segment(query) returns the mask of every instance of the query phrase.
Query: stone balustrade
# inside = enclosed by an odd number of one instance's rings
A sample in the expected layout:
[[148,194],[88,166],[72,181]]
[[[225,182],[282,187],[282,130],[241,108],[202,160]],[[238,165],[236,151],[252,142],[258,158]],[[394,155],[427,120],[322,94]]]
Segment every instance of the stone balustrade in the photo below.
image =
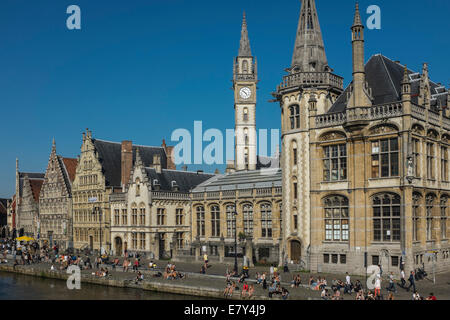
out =
[[343,78],[329,72],[299,72],[297,73],[291,74],[283,77],[283,82],[277,86],[277,91],[294,87],[302,85],[327,85],[335,87],[343,90]]

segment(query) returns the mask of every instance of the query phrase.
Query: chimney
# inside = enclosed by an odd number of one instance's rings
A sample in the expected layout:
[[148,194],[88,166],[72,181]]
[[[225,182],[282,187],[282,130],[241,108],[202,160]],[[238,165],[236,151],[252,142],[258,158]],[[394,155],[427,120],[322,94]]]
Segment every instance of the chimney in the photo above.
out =
[[122,187],[123,187],[128,184],[130,175],[132,168],[133,164],[132,141],[122,141],[121,148],[121,181]]
[[160,155],[156,154],[153,157],[153,166],[155,170],[157,173],[161,173],[162,169],[161,166],[161,159]]
[[174,162],[174,158],[173,154],[174,148],[173,146],[167,146],[164,138],[161,145],[164,149],[166,154],[167,160],[167,169],[174,170],[176,170],[176,166]]

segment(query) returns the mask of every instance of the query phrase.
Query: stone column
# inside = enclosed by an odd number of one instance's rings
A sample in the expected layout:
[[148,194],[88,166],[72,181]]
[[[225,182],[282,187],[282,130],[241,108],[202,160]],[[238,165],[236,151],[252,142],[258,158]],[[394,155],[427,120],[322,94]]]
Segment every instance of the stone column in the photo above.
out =
[[225,243],[223,235],[220,239],[219,252],[219,262],[222,263],[224,262],[225,252]]
[[252,239],[247,237],[245,245],[246,249],[246,255],[249,267],[253,267],[254,266],[253,261],[253,246]]

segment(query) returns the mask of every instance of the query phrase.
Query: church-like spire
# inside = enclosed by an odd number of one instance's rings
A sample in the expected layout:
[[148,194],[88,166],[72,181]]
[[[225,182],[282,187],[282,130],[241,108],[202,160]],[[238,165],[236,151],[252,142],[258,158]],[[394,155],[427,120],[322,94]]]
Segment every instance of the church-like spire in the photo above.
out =
[[239,52],[238,56],[245,56],[249,57],[252,56],[249,38],[248,35],[247,24],[245,11],[244,10],[243,17],[240,45]]
[[360,3],[356,2],[355,13],[354,18],[353,27],[358,26],[363,26],[361,20],[359,8],[359,4]]
[[302,2],[298,26],[294,51],[293,55],[291,68],[293,68],[295,72],[300,71],[304,72],[313,71],[320,72],[329,71],[321,30],[315,3],[315,0],[303,0]]

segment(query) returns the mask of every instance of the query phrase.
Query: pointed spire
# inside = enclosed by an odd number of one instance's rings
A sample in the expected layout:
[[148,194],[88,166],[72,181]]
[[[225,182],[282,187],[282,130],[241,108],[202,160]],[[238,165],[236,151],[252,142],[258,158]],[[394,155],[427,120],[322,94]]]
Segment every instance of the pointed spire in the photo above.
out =
[[249,38],[248,35],[247,24],[245,11],[244,10],[243,17],[240,45],[239,52],[238,56],[252,56]]
[[140,156],[139,148],[136,148],[136,159],[135,164],[136,168],[138,166],[142,166],[142,160]]
[[302,72],[314,71],[321,72],[328,71],[328,65],[320,26],[315,3],[315,0],[303,0],[301,7],[295,44],[293,55],[291,68],[299,67]]
[[402,84],[406,84],[410,83],[408,72],[407,66],[405,64],[403,79]]
[[361,18],[359,8],[359,3],[357,2],[356,1],[355,12],[353,26],[353,27],[358,26],[362,26]]
[[52,143],[52,152],[55,151],[56,151],[56,146],[55,139],[53,136]]

